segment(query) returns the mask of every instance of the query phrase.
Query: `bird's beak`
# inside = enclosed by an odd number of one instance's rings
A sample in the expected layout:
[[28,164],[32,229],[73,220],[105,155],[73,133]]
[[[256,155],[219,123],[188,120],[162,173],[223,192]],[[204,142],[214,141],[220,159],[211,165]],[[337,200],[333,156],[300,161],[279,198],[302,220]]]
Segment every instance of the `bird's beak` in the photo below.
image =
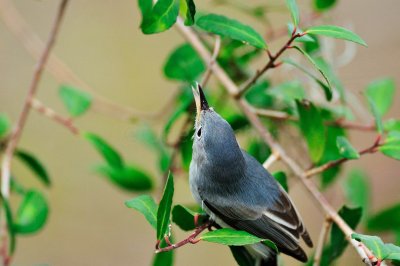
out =
[[204,94],[204,93],[200,85],[201,84],[196,83],[196,88],[192,87],[192,91],[195,99],[197,113],[196,120],[198,121],[202,110],[208,110],[209,108],[209,106]]

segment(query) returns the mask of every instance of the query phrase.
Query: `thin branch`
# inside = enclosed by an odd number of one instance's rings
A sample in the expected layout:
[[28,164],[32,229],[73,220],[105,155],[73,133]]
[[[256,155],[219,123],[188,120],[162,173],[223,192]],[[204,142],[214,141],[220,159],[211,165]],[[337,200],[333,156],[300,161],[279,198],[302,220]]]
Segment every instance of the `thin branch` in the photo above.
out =
[[[282,160],[301,181],[310,194],[313,196],[327,216],[339,227],[346,236],[347,239],[359,253],[360,248],[351,241],[351,236],[354,232],[342,218],[338,215],[336,211],[329,203],[318,189],[316,185],[304,175],[304,171],[302,169],[292,158],[288,156],[283,148],[274,139],[268,130],[263,125],[256,113],[254,113],[252,107],[242,98],[238,98],[239,89],[220,66],[215,62],[213,69],[214,74],[225,87],[231,96],[242,110],[245,114],[253,126],[258,132],[262,138],[271,148],[272,152],[279,154]],[[211,56],[208,50],[204,46],[196,35],[191,29],[184,26],[182,20],[179,18],[176,24],[178,29],[185,39],[190,43],[203,59],[206,63],[210,60]],[[370,260],[364,262],[368,265],[372,265]]]
[[70,130],[72,134],[77,135],[79,134],[79,129],[72,124],[72,119],[68,118],[66,118],[57,113],[52,109],[46,106],[37,99],[33,98],[30,103],[31,108],[35,110],[45,116],[51,119],[65,127],[69,130]]
[[330,228],[332,222],[331,221],[328,217],[324,222],[321,229],[318,241],[316,248],[314,257],[314,261],[313,266],[319,266],[322,255],[324,245],[326,241],[327,236],[329,232],[329,228]]
[[205,74],[201,83],[203,88],[205,87],[212,73],[212,68],[215,63],[219,53],[221,46],[221,40],[220,36],[216,36],[214,48],[212,56],[208,64],[208,66]]
[[279,154],[275,153],[271,153],[271,154],[263,164],[263,167],[266,169],[268,169],[272,164],[278,160],[279,160]]

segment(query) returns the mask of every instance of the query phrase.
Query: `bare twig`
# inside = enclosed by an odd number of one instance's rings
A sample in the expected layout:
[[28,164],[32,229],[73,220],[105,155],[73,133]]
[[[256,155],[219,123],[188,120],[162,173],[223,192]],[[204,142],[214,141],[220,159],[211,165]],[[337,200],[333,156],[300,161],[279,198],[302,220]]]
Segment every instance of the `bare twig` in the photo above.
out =
[[271,154],[263,164],[263,167],[266,169],[268,169],[272,164],[278,160],[279,160],[279,154],[275,153],[271,153]]
[[318,241],[316,248],[314,257],[314,261],[313,266],[319,266],[322,255],[324,244],[326,240],[328,233],[329,233],[329,229],[331,225],[331,221],[328,217],[324,222],[321,229]]
[[79,128],[75,127],[71,119],[63,117],[57,113],[52,109],[46,106],[37,99],[33,98],[30,103],[30,105],[33,109],[47,117],[62,125],[72,132],[72,134],[77,135],[79,134]]
[[207,69],[205,74],[201,83],[203,88],[204,87],[205,87],[212,73],[212,68],[218,56],[221,46],[221,40],[220,36],[216,36],[214,48],[212,56],[210,61],[209,61]]
[[[216,62],[212,68],[215,75],[224,86],[232,97],[243,111],[253,126],[258,132],[262,138],[271,148],[272,152],[279,154],[282,160],[301,181],[308,191],[319,204],[321,208],[325,213],[342,231],[346,235],[346,239],[352,244],[355,249],[359,252],[360,247],[351,241],[351,236],[354,231],[350,228],[346,222],[338,215],[336,211],[329,203],[321,193],[315,184],[304,175],[304,171],[302,169],[292,158],[288,156],[283,148],[274,139],[270,133],[264,126],[249,104],[242,98],[238,98],[240,91],[239,89],[219,65]],[[208,50],[204,46],[194,32],[190,29],[184,26],[181,19],[178,19],[176,26],[185,39],[190,43],[203,59],[206,63],[210,60],[211,56]],[[366,265],[371,265],[372,260],[365,261]],[[249,84],[256,81],[254,78],[245,84]],[[242,88],[245,88],[249,85],[246,85]],[[257,74],[258,78],[261,74]]]

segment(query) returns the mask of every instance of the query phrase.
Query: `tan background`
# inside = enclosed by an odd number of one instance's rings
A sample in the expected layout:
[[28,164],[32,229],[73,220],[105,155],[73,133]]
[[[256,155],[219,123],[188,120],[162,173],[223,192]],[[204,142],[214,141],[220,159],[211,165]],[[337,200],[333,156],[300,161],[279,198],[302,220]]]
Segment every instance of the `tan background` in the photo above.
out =
[[[18,238],[17,251],[13,265],[148,265],[151,259],[155,233],[139,214],[124,207],[123,202],[135,195],[123,192],[91,172],[91,166],[100,161],[99,157],[88,144],[53,122],[33,112],[29,118],[20,145],[36,154],[45,162],[51,175],[53,186],[48,191],[23,167],[16,161],[13,168],[14,174],[26,184],[45,190],[51,205],[51,213],[46,228],[37,235]],[[173,30],[159,35],[145,36],[138,30],[140,18],[135,0],[88,0],[84,1],[71,1],[55,50],[56,54],[100,94],[116,102],[145,111],[157,110],[175,90],[175,84],[164,79],[161,70],[165,56],[183,39]],[[371,79],[384,76],[393,76],[399,85],[400,52],[399,15],[400,1],[353,0],[341,1],[333,13],[334,22],[339,25],[349,25],[367,41],[369,49],[360,48],[351,64],[340,70],[340,75],[346,87],[358,94]],[[4,24],[0,22],[0,112],[6,112],[15,120],[20,110],[32,73],[35,62],[23,47],[6,28]],[[103,136],[122,152],[126,159],[151,170],[152,175],[160,175],[154,167],[155,156],[134,139],[133,133],[136,126],[91,112],[75,122],[81,129],[96,132]],[[378,155],[365,157],[348,165],[361,167],[369,173],[373,186],[372,208],[377,209],[400,200],[398,180],[400,167],[396,161]],[[201,243],[195,246],[187,246],[177,251],[176,265],[234,265],[233,260],[227,248],[213,244]],[[33,29],[46,40],[58,1],[14,0],[14,3]],[[298,183],[292,182],[291,193],[316,243],[322,217],[316,206]],[[58,83],[46,72],[40,86],[38,98],[62,114],[66,114],[57,96]],[[176,202],[186,203],[192,201],[186,180],[178,179]],[[355,133],[352,139],[356,147],[362,148],[373,140],[374,134]],[[358,257],[353,250],[349,250],[340,265],[360,264]],[[327,196],[338,208],[341,204],[340,193],[338,189],[328,191]],[[394,106],[388,116],[400,116],[400,95],[397,90]],[[213,12],[237,15],[232,9],[213,8]],[[283,26],[288,15],[280,14],[273,22]],[[197,1],[198,9],[209,10],[209,1]],[[299,264],[286,256],[285,261],[295,265]],[[284,40],[280,40],[272,44],[273,50]],[[257,26],[255,21],[246,17],[245,21]],[[177,238],[183,238],[183,234],[178,233]]]

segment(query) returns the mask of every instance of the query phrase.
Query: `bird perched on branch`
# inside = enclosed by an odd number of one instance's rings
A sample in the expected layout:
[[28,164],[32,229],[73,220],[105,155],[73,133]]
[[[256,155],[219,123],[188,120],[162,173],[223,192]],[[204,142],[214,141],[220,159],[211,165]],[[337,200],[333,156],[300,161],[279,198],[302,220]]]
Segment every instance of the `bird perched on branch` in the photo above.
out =
[[[279,184],[259,162],[245,151],[240,149],[232,129],[228,122],[212,109],[208,104],[201,86],[197,84],[196,88],[192,88],[197,108],[193,146],[193,152],[189,175],[191,191],[195,199],[217,225],[246,231],[258,237],[271,240],[275,243],[279,251],[295,258],[303,262],[307,262],[307,256],[299,245],[301,237],[308,246],[312,248],[312,242],[299,214],[288,195]],[[277,261],[276,251],[261,243],[236,248],[237,250],[252,258],[256,265],[276,265]]]

